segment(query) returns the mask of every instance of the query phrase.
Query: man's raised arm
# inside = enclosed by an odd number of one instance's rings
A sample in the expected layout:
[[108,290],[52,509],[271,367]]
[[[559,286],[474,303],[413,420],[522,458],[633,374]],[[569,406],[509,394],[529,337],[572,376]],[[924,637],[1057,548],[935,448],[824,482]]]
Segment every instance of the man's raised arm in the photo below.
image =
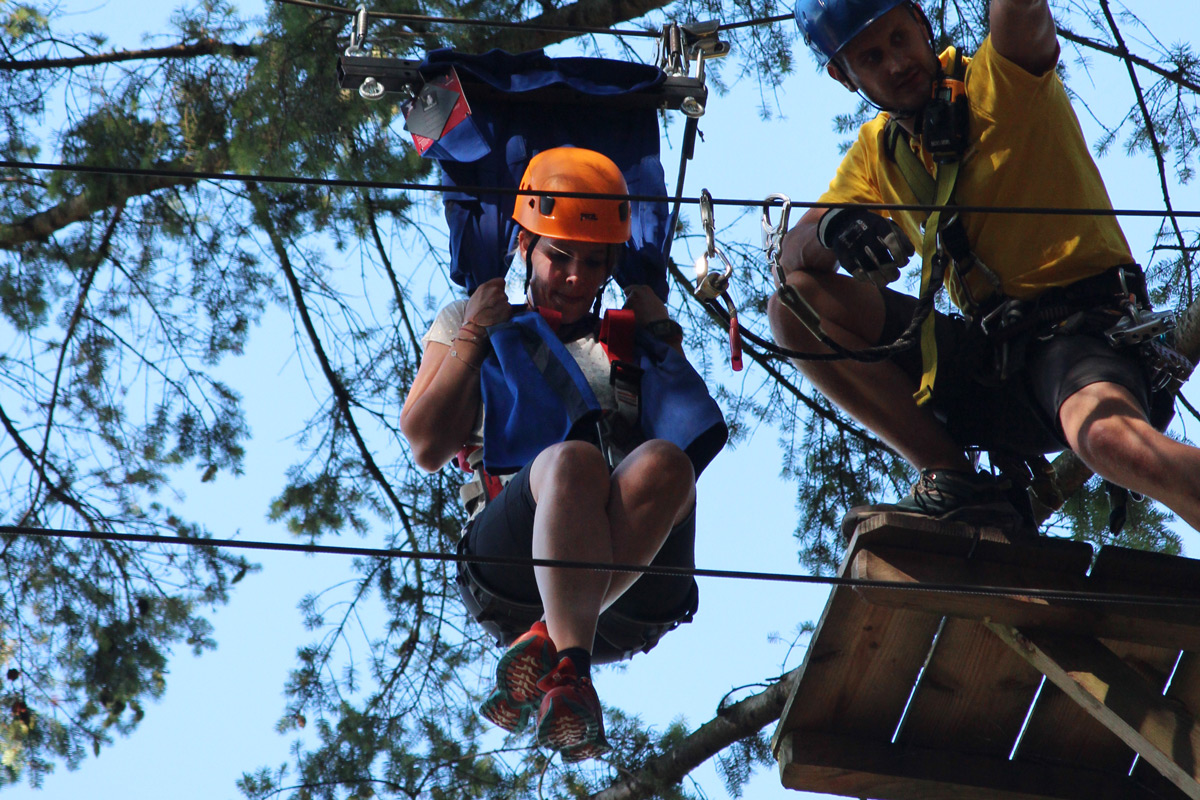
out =
[[1059,49],[1055,25],[1047,0],[991,0],[990,11],[990,31],[993,45],[998,53],[1034,75],[1039,76],[1053,68],[1058,61]]

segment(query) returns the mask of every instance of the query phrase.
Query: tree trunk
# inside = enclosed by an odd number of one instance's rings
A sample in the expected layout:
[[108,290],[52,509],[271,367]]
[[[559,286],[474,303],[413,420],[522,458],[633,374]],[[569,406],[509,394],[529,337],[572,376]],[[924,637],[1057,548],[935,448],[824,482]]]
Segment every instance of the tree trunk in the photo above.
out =
[[677,746],[657,757],[649,760],[643,768],[591,796],[590,800],[639,800],[656,795],[658,787],[674,786],[705,761],[739,740],[758,733],[765,726],[778,719],[800,670],[796,668],[786,674],[769,688],[729,707],[688,736]]
[[[537,26],[608,27],[635,19],[669,4],[670,0],[578,0],[580,1],[522,21],[532,27]],[[461,41],[460,49],[471,52],[494,48],[516,53],[542,48],[579,35],[557,31],[522,30],[508,29],[491,31],[485,28],[479,28]]]

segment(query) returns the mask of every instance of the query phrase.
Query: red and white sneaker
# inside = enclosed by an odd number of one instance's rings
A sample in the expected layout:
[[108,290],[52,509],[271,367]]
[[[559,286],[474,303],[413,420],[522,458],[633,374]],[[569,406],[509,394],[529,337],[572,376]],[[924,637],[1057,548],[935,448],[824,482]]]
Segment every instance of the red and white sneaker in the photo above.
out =
[[538,621],[524,634],[516,639],[500,659],[496,671],[496,688],[480,708],[480,713],[491,722],[509,732],[518,732],[524,728],[530,717],[538,708],[544,692],[538,685],[541,678],[554,669],[559,659],[544,622]]
[[590,679],[578,677],[571,660],[563,658],[553,670],[539,681],[538,686],[545,692],[538,711],[537,738],[538,744],[561,752],[565,762],[571,763],[602,755],[612,749],[605,739],[601,704]]

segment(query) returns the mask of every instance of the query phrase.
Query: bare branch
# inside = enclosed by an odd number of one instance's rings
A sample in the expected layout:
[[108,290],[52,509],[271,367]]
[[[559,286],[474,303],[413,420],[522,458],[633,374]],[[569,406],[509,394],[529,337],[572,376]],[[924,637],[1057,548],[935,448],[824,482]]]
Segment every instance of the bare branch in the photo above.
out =
[[410,542],[416,542],[415,533],[408,513],[389,482],[376,462],[351,411],[355,401],[331,363],[314,325],[299,281],[293,268],[284,243],[267,210],[268,203],[254,183],[247,183],[248,189],[260,222],[267,233],[286,277],[307,335],[335,399],[340,415],[350,431],[369,474],[396,512],[406,530]]
[[1119,28],[1112,14],[1107,0],[1100,0],[1100,5],[1117,43],[1120,55],[1127,69],[1135,94],[1147,136],[1150,142],[1155,159],[1160,179],[1160,185],[1166,209],[1179,245],[1182,250],[1185,264],[1190,261],[1185,240],[1174,211],[1168,183],[1163,148],[1158,138],[1153,118],[1147,106],[1146,100],[1132,63],[1129,51],[1125,44]]
[[177,186],[195,184],[195,178],[146,177],[142,178],[129,178],[110,185],[114,187],[101,195],[88,191],[13,223],[0,224],[0,249],[15,249],[26,242],[45,239],[69,225],[89,218],[99,211],[116,206],[123,206],[130,198],[151,194],[162,189]]
[[1106,43],[1076,34],[1060,25],[1057,31],[1059,36],[1067,40],[1085,47],[1117,57],[1142,67],[1163,77],[1182,87],[1200,95],[1200,84],[1190,80],[1186,77],[1181,69],[1169,70],[1145,58],[1130,53],[1127,49],[1115,47]]
[[15,60],[0,61],[0,70],[22,71],[61,68],[72,69],[103,64],[140,60],[182,58],[212,55],[240,58],[258,55],[259,45],[225,43],[209,38],[205,38],[190,44],[183,43],[167,47],[138,50],[116,51],[68,58],[38,59],[21,61]]

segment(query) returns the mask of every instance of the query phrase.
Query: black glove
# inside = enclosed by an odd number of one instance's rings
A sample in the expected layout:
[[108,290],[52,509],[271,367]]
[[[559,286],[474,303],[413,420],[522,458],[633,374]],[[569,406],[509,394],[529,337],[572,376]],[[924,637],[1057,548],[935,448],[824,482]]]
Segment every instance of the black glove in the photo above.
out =
[[856,278],[882,287],[899,278],[901,267],[907,264],[915,249],[900,227],[892,220],[860,208],[840,208],[827,211],[820,219],[817,232],[819,242],[836,254],[841,265]]

